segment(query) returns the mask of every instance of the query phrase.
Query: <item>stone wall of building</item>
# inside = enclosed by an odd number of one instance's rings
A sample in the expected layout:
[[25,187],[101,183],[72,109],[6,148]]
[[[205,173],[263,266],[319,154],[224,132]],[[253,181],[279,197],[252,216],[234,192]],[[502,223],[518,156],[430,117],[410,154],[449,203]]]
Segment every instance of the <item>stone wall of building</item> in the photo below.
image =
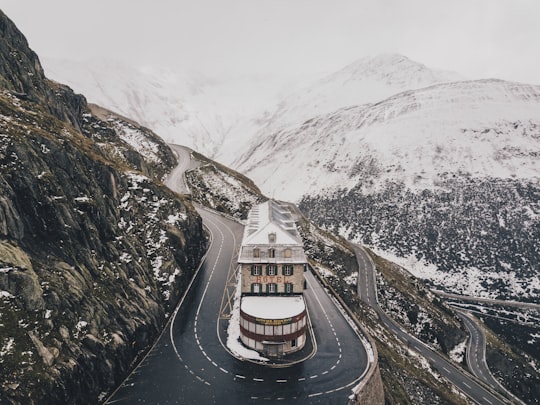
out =
[[251,268],[252,264],[241,264],[242,284],[241,293],[251,293],[251,285],[254,283],[259,283],[262,287],[262,293],[266,295],[266,285],[269,283],[273,283],[277,284],[277,293],[280,294],[285,293],[285,283],[289,283],[293,284],[293,290],[289,293],[298,294],[302,294],[304,285],[304,264],[293,264],[293,274],[287,276],[283,275],[282,264],[277,264],[277,275],[273,276],[268,276],[266,273],[266,269],[267,263],[259,265],[262,266],[262,271],[261,275],[251,275]]

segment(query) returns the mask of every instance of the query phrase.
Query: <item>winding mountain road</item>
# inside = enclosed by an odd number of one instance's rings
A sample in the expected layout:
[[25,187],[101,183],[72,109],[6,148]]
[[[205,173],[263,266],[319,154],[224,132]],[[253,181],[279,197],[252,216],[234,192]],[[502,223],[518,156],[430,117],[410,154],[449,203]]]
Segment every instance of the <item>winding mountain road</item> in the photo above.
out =
[[[475,329],[474,324],[466,323],[467,328],[471,328],[473,341],[470,346],[474,352],[469,360],[475,364],[470,368],[475,372],[481,370],[486,376],[485,382],[477,379],[445,358],[405,330],[386,314],[379,305],[377,298],[374,264],[366,251],[361,246],[355,246],[355,252],[359,266],[358,285],[358,296],[376,311],[381,321],[401,340],[408,346],[422,355],[429,360],[432,367],[445,378],[451,382],[477,404],[498,405],[512,403],[498,393],[500,386],[495,380],[488,379],[488,374],[493,378],[489,371],[485,362],[485,342],[482,342],[480,335]],[[490,390],[486,385],[493,387]]]
[[468,330],[470,337],[467,349],[467,363],[473,374],[480,379],[489,385],[499,390],[503,389],[498,381],[492,375],[487,365],[485,352],[486,346],[485,336],[482,329],[470,315],[465,311],[456,310],[456,312]]
[[[224,344],[226,340],[226,323],[220,317],[220,310],[231,266],[235,266],[235,257],[243,232],[243,226],[212,211],[197,207],[211,236],[211,243],[206,256],[184,297],[171,317],[164,331],[152,349],[131,374],[107,400],[107,404],[157,403],[164,404],[241,404],[256,403],[311,404],[346,403],[353,387],[359,382],[369,366],[369,356],[356,331],[349,324],[332,299],[311,273],[305,272],[307,287],[304,293],[312,326],[313,346],[313,355],[301,362],[285,367],[272,367],[238,359],[230,354]],[[165,182],[177,192],[186,191],[180,169],[171,174]],[[180,166],[186,168],[191,167],[189,151],[182,148],[179,154]]]

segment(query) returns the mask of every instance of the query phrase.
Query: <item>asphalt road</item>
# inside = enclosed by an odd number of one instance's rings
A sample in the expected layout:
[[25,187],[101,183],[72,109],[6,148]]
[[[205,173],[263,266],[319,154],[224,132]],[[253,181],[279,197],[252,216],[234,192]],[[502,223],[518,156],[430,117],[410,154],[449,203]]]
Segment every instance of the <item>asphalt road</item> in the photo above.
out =
[[[432,367],[445,378],[451,382],[476,403],[492,405],[499,404],[507,404],[511,402],[495,392],[501,387],[497,384],[489,389],[468,373],[452,363],[402,328],[381,309],[377,299],[374,266],[366,251],[358,246],[354,246],[359,266],[358,285],[358,293],[361,299],[374,308],[382,322],[401,340],[409,347],[421,354],[428,359]],[[482,342],[478,334],[474,339],[473,350],[476,355],[475,360],[477,365],[485,364],[485,349],[479,349]]]
[[485,336],[482,329],[470,315],[464,311],[456,310],[457,315],[461,318],[469,333],[470,338],[468,343],[467,352],[467,363],[473,374],[482,380],[487,384],[500,390],[503,389],[491,373],[487,365],[485,353],[486,345]]
[[[212,243],[197,275],[160,338],[134,371],[109,398],[107,404],[246,404],[250,403],[311,404],[346,404],[352,388],[358,383],[368,368],[368,355],[356,331],[350,326],[337,306],[310,272],[305,272],[307,287],[304,294],[312,326],[314,354],[305,361],[286,367],[271,367],[240,360],[230,354],[224,344],[226,340],[225,323],[219,315],[231,265],[235,263],[235,254],[241,241],[242,225],[205,209],[199,208],[199,212],[211,235]],[[181,180],[181,174],[168,178],[168,183],[174,190],[180,190],[174,183]],[[186,155],[179,154],[179,160],[187,159]]]
[[507,300],[493,299],[477,297],[466,296],[457,294],[447,293],[443,291],[435,290],[431,290],[435,293],[443,297],[455,300],[473,302],[491,305],[499,305],[519,308],[524,309],[535,310],[540,311],[540,304],[534,303],[530,303]]
[[198,166],[200,163],[191,159],[191,150],[185,147],[171,144],[170,147],[177,154],[178,163],[176,167],[169,173],[164,182],[164,184],[173,190],[181,194],[189,194],[189,190],[183,178],[185,171]]

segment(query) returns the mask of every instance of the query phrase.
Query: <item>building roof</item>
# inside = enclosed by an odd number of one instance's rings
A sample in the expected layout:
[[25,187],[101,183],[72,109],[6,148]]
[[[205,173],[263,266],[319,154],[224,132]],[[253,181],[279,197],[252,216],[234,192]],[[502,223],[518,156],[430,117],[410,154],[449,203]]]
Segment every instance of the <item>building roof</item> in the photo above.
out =
[[241,302],[241,310],[248,315],[256,318],[269,319],[284,319],[293,317],[301,314],[306,308],[303,296],[243,296]]
[[[242,245],[302,245],[302,241],[298,232],[293,218],[289,210],[284,206],[272,200],[269,201],[253,207],[249,212],[245,229]],[[270,240],[270,235],[274,235],[274,239]]]

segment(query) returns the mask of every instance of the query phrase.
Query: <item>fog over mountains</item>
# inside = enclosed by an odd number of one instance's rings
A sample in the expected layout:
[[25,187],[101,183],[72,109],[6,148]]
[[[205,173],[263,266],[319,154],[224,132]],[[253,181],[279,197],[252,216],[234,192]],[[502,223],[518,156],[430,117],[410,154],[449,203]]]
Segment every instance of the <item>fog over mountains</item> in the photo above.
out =
[[44,58],[43,63],[49,76],[72,87],[75,91],[85,94],[90,102],[103,106],[132,119],[153,130],[166,140],[191,147],[211,157],[221,154],[221,148],[226,141],[236,140],[239,130],[244,135],[254,132],[250,119],[264,117],[266,109],[273,106],[280,98],[282,92],[289,88],[287,82],[272,77],[244,76],[229,76],[217,79],[207,77],[199,73],[189,72],[156,66],[133,67],[111,60],[98,60],[85,63],[67,60]]
[[124,71],[111,82],[115,69],[71,68],[69,77],[62,65],[47,64],[50,75],[70,84],[77,90],[85,76],[93,75],[96,84],[83,89],[89,98],[140,121],[168,139],[193,147],[248,175],[269,196],[301,203],[302,209],[320,224],[353,239],[405,260],[417,275],[431,279],[436,286],[464,293],[532,299],[540,290],[537,279],[540,254],[537,246],[540,239],[539,221],[540,87],[495,79],[467,80],[455,73],[431,69],[400,55],[389,54],[361,59],[339,71],[317,80],[291,86],[282,82],[245,79],[225,82],[186,79],[177,74],[139,70],[133,79]]

